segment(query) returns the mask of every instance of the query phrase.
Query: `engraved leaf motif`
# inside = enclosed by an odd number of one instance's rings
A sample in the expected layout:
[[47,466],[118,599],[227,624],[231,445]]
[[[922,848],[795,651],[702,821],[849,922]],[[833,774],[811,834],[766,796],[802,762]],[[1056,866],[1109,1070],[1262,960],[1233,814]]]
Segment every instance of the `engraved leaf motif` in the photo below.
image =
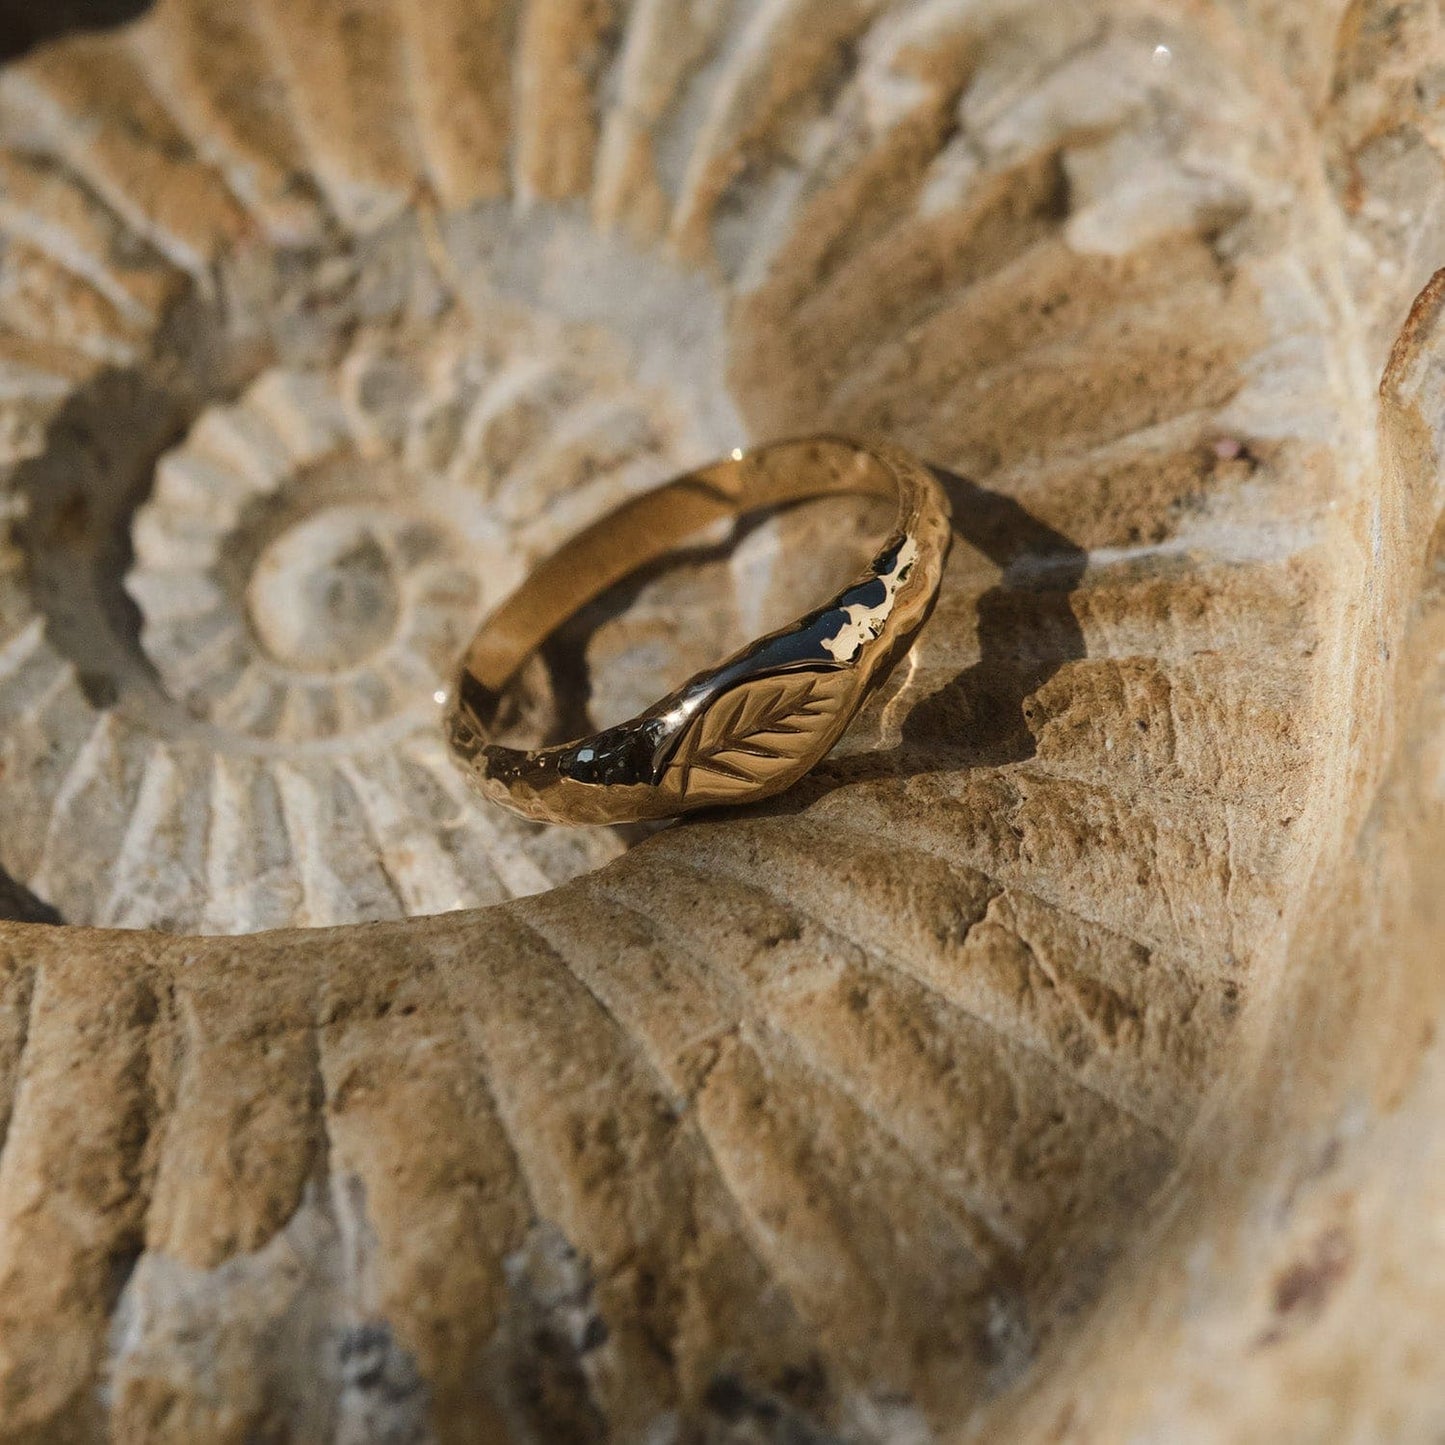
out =
[[816,741],[835,720],[843,698],[839,672],[798,674],[773,677],[735,688],[706,710],[682,740],[673,760],[678,785],[685,793],[692,786],[694,773],[705,773],[707,790],[721,794],[749,791],[772,780],[814,749]]

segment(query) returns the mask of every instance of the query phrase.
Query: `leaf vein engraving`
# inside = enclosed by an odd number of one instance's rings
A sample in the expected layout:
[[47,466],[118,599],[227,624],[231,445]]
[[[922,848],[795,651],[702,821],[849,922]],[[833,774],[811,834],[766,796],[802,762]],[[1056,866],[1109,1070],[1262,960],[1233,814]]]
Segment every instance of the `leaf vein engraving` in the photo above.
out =
[[841,699],[836,675],[809,673],[788,678],[771,679],[736,689],[703,714],[683,740],[674,761],[679,788],[687,792],[697,772],[708,776],[711,787],[719,781],[764,784],[811,751],[810,745],[838,715]]

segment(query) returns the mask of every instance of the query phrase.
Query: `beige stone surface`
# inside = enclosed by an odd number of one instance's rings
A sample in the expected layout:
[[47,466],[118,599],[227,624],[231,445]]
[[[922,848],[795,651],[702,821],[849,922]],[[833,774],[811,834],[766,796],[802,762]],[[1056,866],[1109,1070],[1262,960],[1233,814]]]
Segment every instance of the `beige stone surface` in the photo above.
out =
[[[0,1440],[1433,1441],[1445,1428],[1437,1329],[1445,1304],[1439,871],[1445,866],[1445,600],[1441,600],[1442,242],[1445,25],[1435,4],[1296,0],[716,0],[163,1],[137,25],[49,47],[0,74],[0,907],[62,924],[0,923]],[[630,837],[522,826],[468,799],[441,753],[434,696],[458,640],[534,559],[622,497],[746,440],[825,427],[881,431],[950,472],[958,535],[938,612],[905,670],[812,779],[767,807]],[[643,585],[582,644],[602,720],[819,591],[866,543],[867,517],[816,508],[778,518]]]

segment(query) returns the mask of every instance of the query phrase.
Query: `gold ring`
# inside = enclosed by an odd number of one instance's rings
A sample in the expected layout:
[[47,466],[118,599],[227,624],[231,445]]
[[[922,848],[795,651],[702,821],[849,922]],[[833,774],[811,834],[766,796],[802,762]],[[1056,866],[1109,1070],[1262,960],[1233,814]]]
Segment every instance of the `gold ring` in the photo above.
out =
[[[787,789],[827,755],[865,701],[904,656],[934,607],[951,539],[950,508],[931,470],[892,447],[826,436],[767,445],[695,471],[631,501],[579,534],[538,568],[482,625],[462,660],[444,723],[454,755],[483,796],[531,819],[566,824],[612,824],[670,817],[705,807],[753,802]],[[528,751],[492,739],[502,699],[521,668],[557,628],[615,584],[726,518],[824,495],[871,495],[897,503],[897,522],[872,567],[828,603],[698,675],[632,720],[573,742]]]

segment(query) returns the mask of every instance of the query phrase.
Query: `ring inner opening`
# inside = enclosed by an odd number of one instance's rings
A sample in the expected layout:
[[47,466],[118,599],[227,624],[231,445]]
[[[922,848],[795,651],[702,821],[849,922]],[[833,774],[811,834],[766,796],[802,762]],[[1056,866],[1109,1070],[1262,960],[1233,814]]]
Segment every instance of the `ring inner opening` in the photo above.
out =
[[463,702],[495,741],[529,749],[577,739],[641,713],[693,674],[715,665],[747,644],[823,604],[871,563],[897,521],[897,501],[891,478],[869,457],[850,448],[830,466],[751,469],[753,475],[713,477],[723,468],[709,469],[647,495],[605,519],[545,562],[483,628],[470,650],[461,681]]

